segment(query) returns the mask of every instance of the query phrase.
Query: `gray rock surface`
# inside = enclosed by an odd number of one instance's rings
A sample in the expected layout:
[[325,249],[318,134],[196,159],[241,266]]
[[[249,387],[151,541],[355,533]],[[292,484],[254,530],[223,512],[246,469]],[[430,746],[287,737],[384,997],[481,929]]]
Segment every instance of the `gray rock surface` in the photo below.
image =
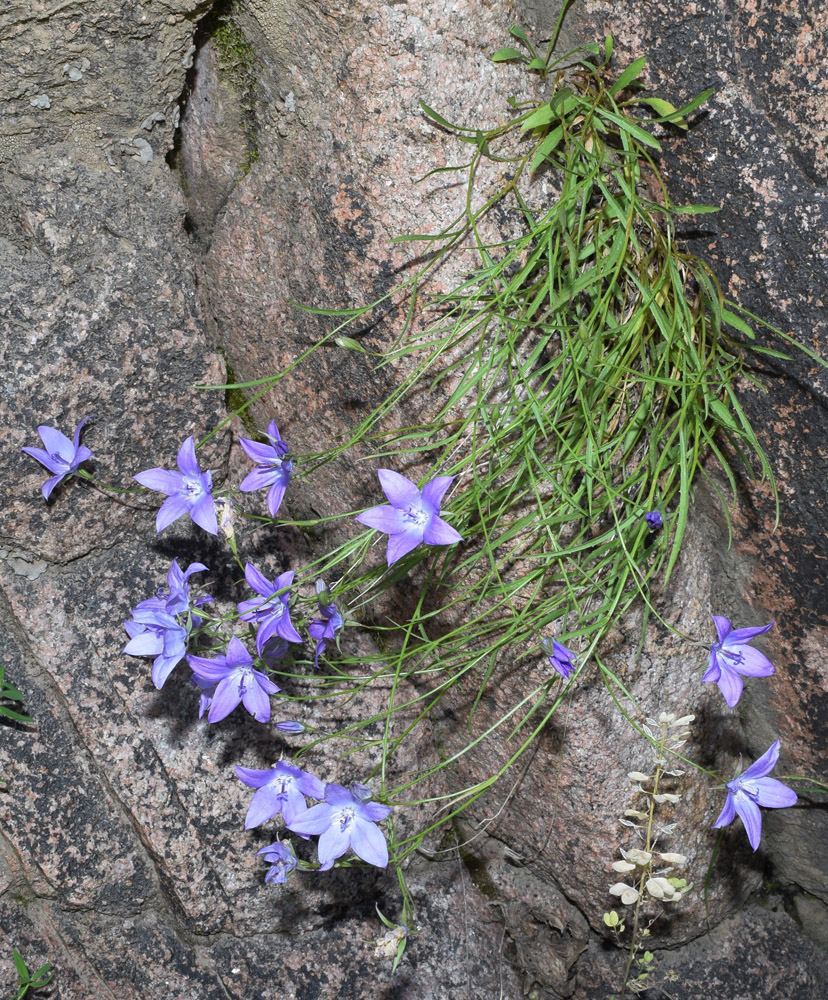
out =
[[[205,561],[226,593],[235,575],[225,551],[180,522],[158,538],[144,497],[112,501],[74,479],[43,504],[40,469],[20,451],[43,422],[70,432],[82,415],[97,415],[84,432],[99,478],[122,487],[138,469],[168,465],[186,434],[201,436],[226,416],[224,395],[191,387],[224,381],[226,360],[240,381],[283,367],[328,327],[289,303],[353,304],[387,289],[410,253],[389,239],[419,227],[433,230],[457,211],[463,192],[443,183],[426,188],[411,181],[458,156],[457,143],[420,116],[419,98],[462,120],[497,120],[506,96],[530,85],[513,66],[493,66],[487,57],[526,14],[548,32],[556,4],[475,2],[317,4],[238,0],[228,32],[227,5],[189,0],[25,0],[0,13],[0,341],[3,359],[0,542],[0,653],[9,679],[23,690],[36,727],[0,727],[0,937],[0,991],[12,988],[11,946],[22,950],[31,968],[51,960],[61,1000],[280,996],[294,1000],[602,996],[617,987],[621,955],[599,943],[631,768],[640,766],[641,745],[595,685],[580,689],[565,724],[550,726],[525,772],[467,814],[465,824],[432,858],[416,855],[407,873],[420,928],[394,978],[369,945],[382,932],[373,907],[398,915],[398,889],[391,873],[346,871],[295,881],[282,893],[265,888],[255,849],[268,842],[242,830],[248,796],[231,775],[234,762],[265,767],[283,747],[242,719],[213,730],[195,720],[192,692],[176,674],[159,694],[144,662],[119,656],[128,610],[158,587],[173,555]],[[667,139],[664,164],[675,198],[723,205],[685,236],[713,262],[727,294],[827,355],[826,316],[825,13],[803,2],[755,4],[716,0],[680,5],[583,0],[572,8],[565,32],[574,41],[613,32],[621,62],[647,53],[651,84],[676,104],[711,85],[718,91],[690,135]],[[776,534],[768,488],[745,481],[729,552],[725,525],[700,486],[686,553],[668,594],[670,622],[706,641],[711,609],[749,623],[778,619],[766,645],[779,669],[772,686],[749,686],[737,713],[697,682],[704,655],[688,664],[687,647],[655,630],[629,680],[636,694],[699,715],[696,752],[757,755],[782,735],[784,772],[821,775],[826,755],[825,371],[798,360],[767,362],[765,396],[745,385],[742,394],[779,476],[783,518]],[[752,856],[738,824],[728,830],[714,872],[710,915],[719,925],[706,937],[700,891],[675,922],[654,928],[655,943],[677,944],[675,997],[818,997],[825,992],[817,926],[828,902],[826,811],[804,795],[799,808],[766,816],[762,851]],[[297,451],[314,450],[349,428],[400,376],[352,353],[330,350],[252,410],[259,428],[274,415]],[[291,511],[324,514],[370,502],[363,472],[353,460],[297,489]],[[721,793],[698,789],[675,812],[697,884],[704,880]],[[400,767],[413,769],[462,738],[462,697],[411,742]],[[268,530],[249,540],[274,574],[304,558],[321,540]],[[785,913],[742,904],[768,871],[782,884],[814,945]],[[224,431],[205,450],[204,465],[237,482],[243,463]],[[452,775],[459,788],[504,761],[504,747],[486,744]],[[476,724],[523,691],[527,678],[505,670]],[[306,710],[329,725],[384,704],[380,689],[353,705]],[[607,662],[627,670],[638,623],[621,621]],[[367,333],[367,343],[382,347],[393,334],[392,322]],[[330,758],[322,777],[339,779],[341,763]]]

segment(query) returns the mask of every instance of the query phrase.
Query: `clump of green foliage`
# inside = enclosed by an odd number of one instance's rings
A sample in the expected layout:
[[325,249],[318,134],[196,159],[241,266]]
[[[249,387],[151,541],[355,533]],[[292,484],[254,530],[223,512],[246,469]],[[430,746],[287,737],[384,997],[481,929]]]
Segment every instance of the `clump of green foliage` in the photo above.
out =
[[[440,550],[420,546],[387,570],[366,559],[372,536],[362,532],[303,568],[296,584],[327,576],[335,597],[373,627],[379,640],[373,657],[342,655],[316,682],[316,698],[341,697],[378,682],[390,689],[386,710],[312,741],[301,754],[332,738],[376,748],[385,799],[400,802],[485,739],[497,736],[510,752],[498,772],[431,802],[441,806],[439,819],[392,847],[397,865],[508,771],[542,731],[581,672],[594,664],[614,699],[627,689],[601,659],[601,642],[637,600],[655,615],[650,588],[669,579],[681,550],[694,483],[712,453],[736,493],[732,454],[773,482],[772,470],[733,388],[738,378],[760,385],[746,364],[750,355],[781,353],[755,344],[749,315],[725,297],[708,265],[680,244],[676,220],[715,208],[673,203],[658,167],[659,130],[688,127],[688,118],[711,94],[707,91],[679,108],[643,91],[641,58],[619,72],[613,68],[611,38],[553,59],[554,37],[542,58],[519,27],[511,31],[530,53],[510,47],[495,54],[495,61],[521,60],[550,86],[542,100],[511,100],[508,120],[490,127],[456,124],[423,103],[424,115],[469,151],[463,165],[439,169],[461,175],[467,193],[462,213],[440,233],[401,237],[426,251],[414,273],[376,302],[349,311],[314,311],[341,319],[335,329],[282,373],[231,387],[266,394],[323,343],[364,352],[357,329],[372,312],[407,300],[403,328],[378,365],[403,362],[404,378],[386,400],[363,419],[344,442],[322,453],[297,457],[297,468],[304,476],[352,448],[370,449],[378,465],[458,477],[447,510],[467,544]],[[565,683],[546,665],[535,673],[532,690],[461,750],[413,776],[400,777],[393,760],[402,742],[448,692],[473,680],[469,724],[498,664],[539,658],[539,639],[551,634],[579,651],[577,673]],[[416,590],[405,622],[367,621],[367,604],[407,575]],[[452,255],[476,262],[451,292],[427,297],[429,273]],[[501,165],[501,184],[493,194],[481,195],[477,175],[485,161]],[[651,534],[643,514],[662,511],[665,531]],[[400,409],[418,414],[418,421],[399,428],[392,417]],[[414,695],[399,697],[405,680],[414,680]],[[305,529],[321,522],[294,522]]]
[[34,972],[30,973],[20,953],[14,948],[13,953],[13,959],[18,976],[18,986],[17,991],[9,996],[8,1000],[21,1000],[28,995],[42,989],[48,985],[52,979],[53,975],[51,963],[47,962]]

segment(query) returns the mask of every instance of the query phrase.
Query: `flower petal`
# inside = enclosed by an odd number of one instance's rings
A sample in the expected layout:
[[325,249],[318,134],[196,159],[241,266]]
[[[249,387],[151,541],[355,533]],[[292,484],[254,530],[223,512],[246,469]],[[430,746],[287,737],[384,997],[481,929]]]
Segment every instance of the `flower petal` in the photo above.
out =
[[737,629],[730,632],[725,642],[725,646],[730,646],[744,643],[755,637],[768,631],[774,624],[773,619],[768,625],[760,627],[749,627]]
[[271,463],[278,456],[273,446],[269,444],[257,442],[240,436],[239,442],[247,455],[258,464],[266,465]]
[[726,702],[731,709],[738,703],[743,691],[743,682],[740,675],[735,671],[730,669],[728,664],[722,663],[721,673],[717,683]]
[[163,647],[163,637],[155,631],[144,631],[132,638],[123,649],[122,653],[134,656],[156,656],[162,653]]
[[431,517],[425,526],[423,538],[426,544],[433,545],[447,545],[462,541],[462,536],[443,519],[436,515]]
[[38,432],[48,453],[58,456],[68,464],[72,461],[75,455],[76,449],[72,441],[64,435],[61,431],[46,425],[38,426]]
[[[94,415],[90,415],[81,419],[76,428],[73,437],[73,442],[75,450],[78,451],[79,447],[80,434],[82,429],[87,422],[92,419]],[[91,457],[91,451],[89,456],[86,457]]]
[[703,682],[718,682],[721,673],[721,669],[718,660],[716,652],[711,648],[708,661],[708,668],[702,679]]
[[405,529],[390,536],[388,542],[386,553],[387,564],[389,567],[409,552],[418,546],[423,539],[422,530],[410,521]]
[[420,507],[422,500],[422,494],[416,485],[406,477],[394,471],[386,469],[378,469],[377,473],[385,495],[393,507],[404,509],[411,506]]
[[286,490],[286,484],[280,481],[276,481],[269,489],[267,495],[267,504],[268,510],[272,518],[275,518],[284,497]]
[[245,492],[252,492],[272,485],[276,479],[279,470],[260,466],[256,466],[253,470],[250,471],[240,485],[239,490]]
[[64,476],[67,471],[67,463],[60,459],[56,459],[46,451],[41,448],[27,446],[20,449],[22,451],[34,458],[41,464],[53,473],[59,473]]
[[241,698],[245,708],[254,718],[256,721],[264,723],[269,721],[271,714],[271,704],[268,696],[260,685],[254,681],[246,686],[242,694]]
[[444,494],[456,477],[454,476],[442,476],[436,478],[425,484],[422,491],[422,504],[424,509],[431,514],[438,514]]
[[713,828],[720,828],[728,825],[735,819],[734,797],[730,791],[728,791],[725,804],[719,816],[713,825]]
[[204,530],[211,534],[218,535],[218,527],[216,513],[212,496],[209,492],[204,494],[191,506],[190,515],[193,521]]
[[776,779],[764,776],[756,781],[757,791],[757,801],[760,806],[771,808],[785,808],[795,805],[797,801],[797,795],[792,789]]
[[289,825],[289,829],[302,835],[322,835],[331,825],[334,809],[327,803],[319,803],[293,819]]
[[180,473],[159,468],[153,468],[136,474],[133,479],[149,489],[171,496],[184,490],[184,481]]
[[254,795],[247,812],[245,822],[245,829],[251,829],[272,818],[282,811],[282,801],[275,788],[268,785],[259,788]]
[[272,781],[276,775],[275,769],[251,769],[236,765],[234,769],[237,776],[243,783],[250,787],[260,788]]
[[194,442],[194,438],[191,434],[181,445],[178,450],[177,457],[177,464],[179,469],[183,475],[189,478],[200,478],[201,474],[201,470],[196,455]]
[[365,822],[356,817],[350,839],[351,845],[356,855],[368,863],[384,869],[388,863],[388,850],[383,832],[372,822]]
[[157,689],[161,689],[175,666],[183,660],[183,653],[173,655],[159,656],[154,661],[151,674],[153,682]]
[[229,674],[234,672],[232,668],[227,666],[225,658],[209,659],[191,654],[186,659],[196,677],[211,684],[223,681]]
[[45,500],[48,500],[53,490],[65,477],[67,473],[61,473],[61,474],[48,478],[42,485],[41,489]]
[[351,844],[351,837],[347,831],[341,829],[339,824],[329,826],[320,836],[317,847],[321,870],[328,870],[332,867],[335,860],[347,852]]
[[733,669],[744,676],[760,677],[769,676],[775,673],[775,669],[772,663],[761,651],[749,646],[741,645],[740,650],[742,657],[742,662],[733,665]]
[[770,773],[776,765],[779,756],[780,748],[780,741],[777,739],[768,749],[763,755],[762,755],[741,774],[738,780],[743,781],[747,779],[760,778]]
[[406,525],[410,523],[406,518],[403,512],[388,504],[373,507],[356,516],[355,520],[367,526],[388,534],[395,534],[404,530]]
[[156,520],[156,530],[158,534],[184,514],[189,511],[189,503],[187,497],[181,494],[176,494],[167,497],[161,505],[157,513]]
[[221,721],[235,709],[241,700],[239,689],[238,675],[234,671],[218,683],[212,701],[208,715],[208,722],[213,723]]
[[248,562],[245,567],[245,579],[249,587],[263,597],[270,597],[274,591],[274,586],[258,569]]
[[761,837],[761,813],[759,808],[753,800],[743,793],[737,793],[734,797],[735,810],[742,819],[750,844],[755,852],[758,848]]
[[731,623],[729,619],[723,616],[711,615],[717,631],[719,642],[723,642],[731,631]]

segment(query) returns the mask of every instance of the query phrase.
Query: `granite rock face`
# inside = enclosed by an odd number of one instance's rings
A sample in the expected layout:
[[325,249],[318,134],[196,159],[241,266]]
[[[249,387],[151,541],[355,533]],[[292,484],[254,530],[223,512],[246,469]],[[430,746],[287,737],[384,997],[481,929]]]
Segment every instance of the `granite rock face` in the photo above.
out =
[[[395,235],[440,229],[461,210],[463,191],[441,180],[413,181],[459,157],[458,143],[421,116],[420,98],[453,120],[496,122],[510,93],[532,93],[525,75],[488,59],[518,21],[548,34],[556,4],[475,2],[297,4],[241,0],[232,6],[186,0],[26,2],[0,14],[0,186],[0,331],[3,359],[0,543],[0,639],[7,678],[23,690],[36,728],[0,726],[0,930],[0,990],[12,988],[11,947],[21,950],[31,968],[52,961],[61,999],[280,996],[294,1000],[592,996],[616,988],[621,955],[600,945],[600,921],[622,832],[616,820],[630,803],[626,771],[643,768],[642,745],[598,687],[587,682],[508,787],[479,802],[433,858],[415,854],[407,873],[420,929],[394,978],[369,943],[383,932],[373,906],[396,916],[400,900],[392,873],[344,871],[294,882],[279,894],[264,886],[255,851],[272,837],[242,830],[248,796],[231,775],[234,762],[263,768],[291,748],[243,717],[211,730],[195,718],[193,692],[176,672],[161,693],[153,689],[146,662],[120,656],[128,610],[159,587],[172,557],[206,562],[222,597],[238,575],[224,548],[183,522],[156,537],[151,502],[138,494],[109,499],[74,479],[43,504],[41,469],[19,450],[44,422],[70,433],[82,415],[96,414],[83,433],[100,479],[124,488],[139,469],[170,465],[183,437],[203,435],[227,416],[224,394],[191,386],[246,380],[284,368],[330,327],[293,307],[359,304],[391,288],[412,253]],[[813,5],[712,0],[682,5],[585,1],[574,4],[564,29],[571,44],[612,32],[620,63],[647,53],[649,83],[676,104],[713,85],[716,93],[688,136],[666,136],[663,163],[675,199],[722,205],[683,234],[713,265],[728,295],[827,356],[824,294],[826,249],[825,75],[826,16]],[[704,765],[722,769],[783,739],[782,772],[819,775],[826,755],[825,370],[798,357],[764,362],[764,395],[746,384],[741,394],[779,478],[782,517],[775,533],[770,491],[745,479],[731,547],[711,492],[699,486],[684,558],[664,599],[670,624],[709,643],[711,610],[746,625],[777,619],[765,646],[778,668],[771,684],[749,684],[737,713],[698,681],[705,659],[655,628],[636,661],[637,620],[622,621],[604,654],[649,711],[696,712],[692,750]],[[767,873],[813,937],[828,904],[825,812],[803,794],[800,807],[765,816],[762,850],[752,856],[738,823],[728,830],[714,871],[709,938],[699,892],[672,922],[654,926],[654,943],[677,944],[675,997],[820,996],[820,955],[786,913],[742,904]],[[312,451],[344,436],[404,375],[355,352],[322,351],[251,409],[259,429],[273,416],[297,452]],[[299,487],[290,500],[293,515],[325,514],[377,501],[357,455]],[[674,814],[694,882],[704,879],[721,792],[689,790]],[[463,692],[411,740],[400,770],[426,766],[466,740]],[[330,538],[264,529],[247,540],[271,576],[305,560]],[[332,726],[382,709],[386,692],[378,686],[347,707],[308,707],[304,720]],[[504,666],[475,720],[481,726],[522,694],[530,679]],[[204,450],[203,466],[236,483],[246,466],[224,430]],[[506,747],[484,743],[451,776],[459,788],[504,763]],[[335,757],[318,761],[323,779],[350,780],[376,761],[366,749],[344,777]],[[394,336],[394,313],[362,334],[365,345],[381,350]],[[749,985],[728,975],[734,948]],[[459,266],[435,277],[444,288],[463,271]]]

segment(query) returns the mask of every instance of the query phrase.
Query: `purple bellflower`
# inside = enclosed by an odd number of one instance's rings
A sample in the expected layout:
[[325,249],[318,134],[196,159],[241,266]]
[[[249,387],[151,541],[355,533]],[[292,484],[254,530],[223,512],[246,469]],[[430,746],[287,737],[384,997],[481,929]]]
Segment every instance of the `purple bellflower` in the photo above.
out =
[[655,532],[663,527],[663,521],[661,513],[657,510],[646,512],[644,517],[650,531]]
[[304,795],[321,800],[325,794],[325,785],[321,780],[293,765],[280,761],[267,771],[236,766],[235,771],[240,780],[247,785],[257,789],[250,804],[245,821],[245,829],[251,829],[281,813],[287,825],[308,810]]
[[271,582],[251,564],[247,563],[245,570],[245,578],[248,584],[260,597],[238,603],[240,620],[257,624],[256,647],[260,656],[264,656],[266,646],[275,637],[282,641],[275,651],[272,646],[269,655],[275,657],[283,653],[286,642],[302,643],[302,639],[290,621],[289,596],[287,592],[276,596],[277,592],[291,586],[294,576],[294,571],[285,572]]
[[256,855],[263,855],[265,861],[271,865],[265,878],[265,883],[278,884],[286,883],[287,875],[297,868],[298,860],[289,841],[280,842],[278,841],[258,851]]
[[201,618],[192,610],[213,599],[208,595],[202,595],[191,605],[188,580],[193,573],[207,571],[207,567],[200,563],[193,563],[183,572],[175,559],[168,570],[168,591],[160,588],[155,596],[139,603],[132,613],[134,619],[124,624],[131,640],[122,652],[137,656],[155,656],[151,677],[156,687],[160,689],[177,663],[184,657],[191,631],[201,625]]
[[268,722],[271,714],[269,695],[279,692],[280,688],[263,673],[253,668],[252,658],[237,637],[233,636],[229,641],[226,655],[210,659],[190,654],[187,658],[197,681],[216,685],[211,701],[208,716],[208,723],[219,722],[227,716],[242,702],[246,710],[259,722]]
[[566,680],[576,669],[572,659],[577,655],[555,639],[543,638],[540,644],[543,649],[547,653],[550,665]]
[[712,827],[717,828],[729,825],[737,814],[741,817],[752,848],[755,852],[759,846],[761,835],[761,813],[759,807],[782,808],[793,806],[797,801],[797,795],[793,790],[778,780],[767,776],[777,763],[780,743],[777,739],[766,752],[735,779],[727,783],[727,797],[724,808]]
[[32,457],[54,474],[44,482],[41,488],[44,498],[48,500],[54,488],[65,478],[75,473],[82,463],[93,457],[92,452],[85,446],[79,444],[81,428],[92,418],[90,416],[82,419],[75,430],[73,440],[69,440],[61,431],[43,424],[38,427],[38,433],[46,449],[25,446],[21,450]]
[[463,540],[461,535],[439,516],[440,502],[455,476],[441,476],[430,481],[421,490],[407,478],[391,470],[378,469],[377,473],[382,487],[389,503],[373,507],[358,515],[355,520],[389,535],[386,557],[388,566],[392,565],[422,542],[431,545],[449,545]]
[[734,707],[738,702],[743,690],[742,676],[762,677],[774,674],[774,667],[767,657],[758,650],[748,645],[749,641],[756,636],[766,632],[774,625],[773,621],[766,626],[744,628],[733,630],[729,619],[714,614],[713,618],[718,634],[718,641],[710,647],[708,668],[702,679],[705,682],[716,682],[729,707]]
[[248,474],[239,487],[240,491],[249,492],[268,487],[267,504],[271,517],[275,518],[290,480],[294,463],[289,458],[289,448],[281,438],[275,421],[270,420],[267,436],[272,444],[263,444],[239,436],[239,441],[247,455],[256,463],[256,467]]
[[[194,609],[212,601],[211,597],[205,594],[197,598],[191,605],[189,591],[189,577],[196,572],[209,572],[208,567],[200,563],[191,563],[185,571],[181,570],[177,560],[173,560],[167,575],[168,591],[160,587],[155,598],[151,598],[138,604],[135,610],[152,610],[163,611],[171,615],[186,615],[191,613]],[[194,614],[192,621],[194,627],[198,627],[201,622],[200,618]]]
[[350,790],[338,784],[328,783],[325,789],[325,801],[312,807],[286,825],[301,836],[319,835],[318,854],[321,870],[330,870],[336,859],[352,849],[357,856],[367,863],[384,869],[389,861],[386,841],[377,824],[390,814],[390,807],[356,797]]
[[[189,635],[189,629],[180,624],[176,618],[162,610],[147,610],[139,605],[133,612],[133,619],[123,624],[131,639],[121,652],[135,656],[155,656],[152,669],[152,679],[157,689],[162,688],[172,670],[185,657]],[[160,599],[154,598],[141,603],[147,606]]]
[[156,468],[137,473],[133,478],[142,485],[154,491],[166,494],[167,498],[159,508],[156,520],[156,529],[158,533],[187,512],[193,521],[206,531],[214,535],[218,535],[218,524],[212,496],[212,473],[208,471],[202,474],[195,451],[194,439],[191,435],[180,446],[177,456],[178,472]]
[[328,642],[337,641],[336,635],[344,626],[345,622],[330,594],[324,581],[320,579],[316,581],[317,601],[321,618],[312,620],[307,627],[310,637],[316,641],[314,661],[315,668],[319,670],[319,658],[324,651]]

